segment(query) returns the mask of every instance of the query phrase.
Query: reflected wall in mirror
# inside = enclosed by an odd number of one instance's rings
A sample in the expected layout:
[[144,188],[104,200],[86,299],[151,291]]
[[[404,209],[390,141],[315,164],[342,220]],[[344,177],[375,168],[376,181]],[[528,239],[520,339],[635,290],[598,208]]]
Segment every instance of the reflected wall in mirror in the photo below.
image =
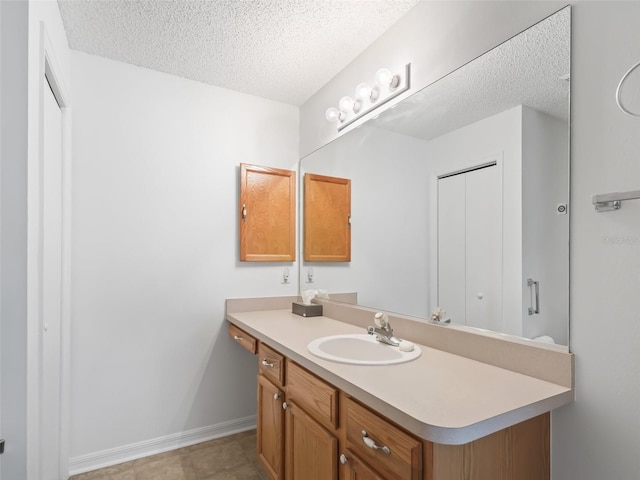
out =
[[453,323],[568,345],[569,229],[567,206],[569,195],[569,122],[570,14],[569,6],[415,94],[375,118],[301,160],[300,179],[307,173],[351,179],[352,250],[351,263],[301,263],[301,289],[325,289],[331,292],[357,292],[359,305],[427,319],[437,306],[444,308]]

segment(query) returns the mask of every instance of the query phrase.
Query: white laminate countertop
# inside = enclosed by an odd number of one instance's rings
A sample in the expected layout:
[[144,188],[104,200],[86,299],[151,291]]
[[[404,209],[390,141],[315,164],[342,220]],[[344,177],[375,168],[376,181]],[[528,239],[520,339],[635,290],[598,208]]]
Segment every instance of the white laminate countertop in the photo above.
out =
[[307,348],[309,342],[322,336],[365,332],[363,328],[325,317],[307,318],[292,314],[290,310],[266,310],[249,312],[227,313],[226,317],[229,321],[332,384],[423,439],[443,444],[464,444],[559,407],[573,401],[573,389],[421,345],[422,355],[417,359],[407,363],[385,366],[359,366],[332,362],[312,355]]

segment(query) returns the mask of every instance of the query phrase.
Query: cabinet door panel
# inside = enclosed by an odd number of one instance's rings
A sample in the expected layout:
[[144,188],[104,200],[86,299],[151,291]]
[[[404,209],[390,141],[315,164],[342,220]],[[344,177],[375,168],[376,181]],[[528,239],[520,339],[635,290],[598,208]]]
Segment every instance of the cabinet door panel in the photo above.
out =
[[338,442],[336,437],[310,417],[303,410],[293,403],[288,402],[286,418],[286,480],[338,480]]
[[295,232],[296,228],[295,209],[295,172],[286,170],[245,164],[241,164],[240,207],[240,261],[265,261],[286,262],[295,261]]
[[280,390],[262,375],[258,375],[257,456],[264,467],[273,479],[280,480],[284,479],[284,412],[282,408],[283,394]]
[[348,459],[345,470],[346,474],[346,480],[386,480],[378,474],[366,464],[351,452],[347,452],[347,457]]
[[351,180],[347,179],[307,173],[304,178],[304,260],[315,262],[349,262],[351,258],[351,227],[350,223],[351,207]]

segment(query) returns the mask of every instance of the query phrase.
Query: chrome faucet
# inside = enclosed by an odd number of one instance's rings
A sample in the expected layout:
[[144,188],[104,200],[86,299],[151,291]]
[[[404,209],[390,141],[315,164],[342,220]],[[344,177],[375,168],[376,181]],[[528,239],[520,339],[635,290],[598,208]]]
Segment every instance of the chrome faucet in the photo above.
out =
[[377,312],[374,317],[374,321],[378,327],[370,326],[367,328],[367,332],[371,335],[376,335],[376,340],[382,343],[394,346],[398,346],[402,340],[401,340],[393,335],[393,330],[389,323],[387,313]]

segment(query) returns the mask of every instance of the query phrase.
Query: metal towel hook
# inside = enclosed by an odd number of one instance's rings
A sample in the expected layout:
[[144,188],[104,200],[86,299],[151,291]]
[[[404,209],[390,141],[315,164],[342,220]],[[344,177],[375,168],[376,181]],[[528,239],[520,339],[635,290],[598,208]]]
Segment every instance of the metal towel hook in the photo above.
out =
[[623,113],[635,118],[640,118],[640,114],[633,112],[629,110],[623,105],[621,97],[622,89],[624,82],[633,71],[640,66],[640,61],[634,65],[625,73],[620,81],[616,90],[616,103]]

